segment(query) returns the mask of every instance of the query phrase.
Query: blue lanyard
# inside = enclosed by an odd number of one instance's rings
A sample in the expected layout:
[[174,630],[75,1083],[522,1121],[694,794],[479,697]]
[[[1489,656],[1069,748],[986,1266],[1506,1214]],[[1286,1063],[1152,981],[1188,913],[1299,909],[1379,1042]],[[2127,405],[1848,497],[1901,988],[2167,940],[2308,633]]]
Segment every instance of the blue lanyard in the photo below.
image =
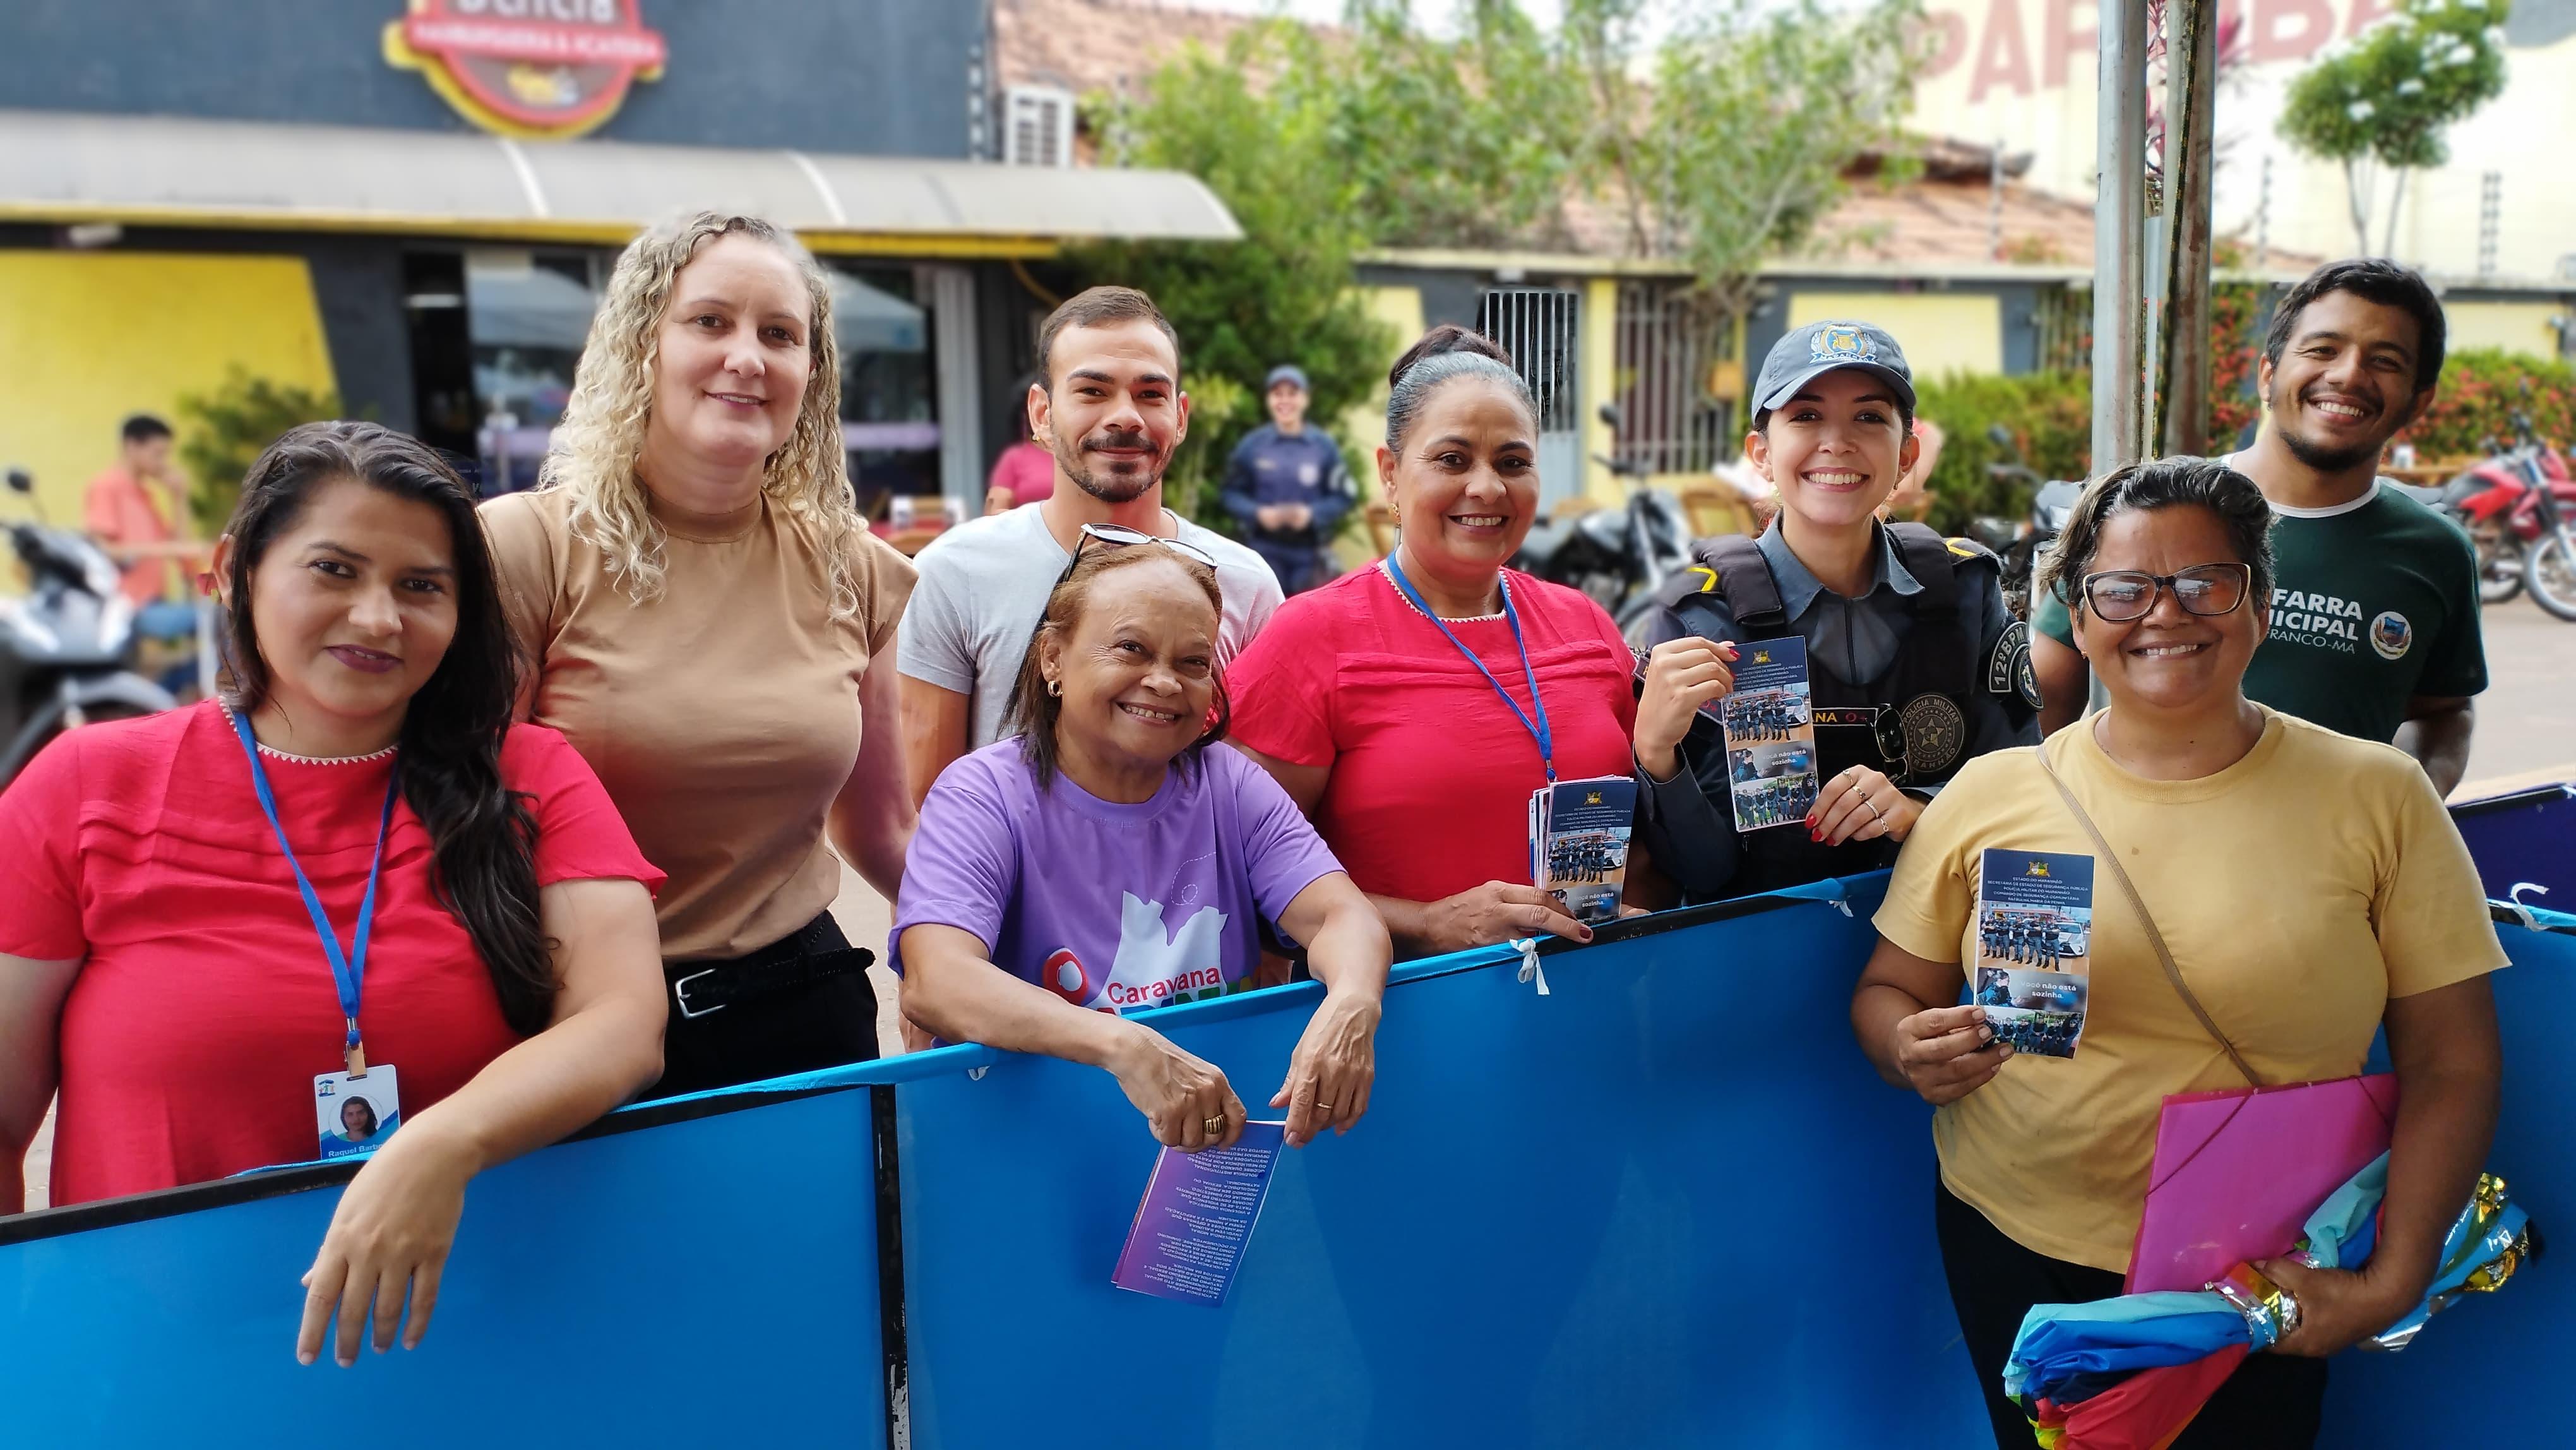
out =
[[1541,754],[1546,780],[1553,785],[1556,780],[1552,756],[1552,733],[1506,579],[1498,577],[1504,616],[1509,623],[1528,685],[1535,717],[1523,710],[1484,662],[1455,636],[1446,623],[1433,612],[1390,554],[1384,561],[1387,574],[1407,600],[1442,633],[1457,650],[1479,671],[1532,736]]
[[245,712],[234,711],[230,717],[248,760],[255,792],[301,894],[333,973],[346,1024],[345,1054],[350,1074],[363,1077],[365,1069],[358,1022],[363,974],[369,949],[379,874],[390,823],[400,786],[399,763],[388,785],[374,855],[355,929],[353,948],[345,954],[320,900],[296,859],[277,812],[273,790],[259,758],[256,741]]

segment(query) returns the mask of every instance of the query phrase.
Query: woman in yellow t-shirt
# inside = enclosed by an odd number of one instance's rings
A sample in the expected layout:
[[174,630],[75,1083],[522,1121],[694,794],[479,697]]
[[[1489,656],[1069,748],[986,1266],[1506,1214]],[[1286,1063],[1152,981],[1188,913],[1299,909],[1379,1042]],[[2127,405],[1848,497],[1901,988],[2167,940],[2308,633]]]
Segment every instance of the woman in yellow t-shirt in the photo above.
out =
[[897,735],[892,642],[914,576],[909,562],[868,532],[854,505],[840,438],[837,363],[828,276],[787,231],[755,218],[703,212],[646,231],[621,256],[593,324],[539,490],[494,499],[482,509],[514,634],[533,664],[528,716],[560,731],[595,770],[649,860],[669,875],[656,905],[671,1009],[661,1095],[719,1087],[875,1057],[877,1008],[865,967],[829,914],[843,877],[832,848],[890,901],[897,893],[914,818]]
[[2382,1024],[2401,1088],[2379,1251],[2359,1273],[2266,1267],[2304,1306],[2303,1327],[2241,1366],[2176,1446],[2303,1446],[2315,1441],[2328,1355],[2388,1326],[2425,1293],[2443,1235],[2466,1201],[2493,1132],[2501,1059],[2487,973],[2505,964],[2468,853],[2418,764],[2394,748],[2341,736],[2247,701],[2240,680],[2268,625],[2270,512],[2258,487],[2220,462],[2185,458],[2126,467],[2087,490],[2042,577],[2077,600],[2076,639],[2110,694],[2110,708],[2045,741],[1973,760],[1925,812],[1903,850],[1875,925],[1883,937],[1853,996],[1854,1032],[1882,1075],[1932,1101],[1941,1175],[1934,1210],[1952,1296],[2000,1445],[2028,1445],[2028,1425],[2000,1391],[2001,1368],[2029,1306],[2117,1295],[2140,1218],[2161,1099],[2173,1093],[2242,1087],[2246,1079],[2168,979],[2110,866],[2095,872],[2086,1013],[2072,1058],[2016,1052],[1962,996],[1962,961],[1976,958],[1979,860],[1987,848],[2096,855],[2096,846],[2043,770],[2042,755],[2118,853],[2191,991],[2243,1060],[2266,1084],[2328,1079],[2358,1073]]

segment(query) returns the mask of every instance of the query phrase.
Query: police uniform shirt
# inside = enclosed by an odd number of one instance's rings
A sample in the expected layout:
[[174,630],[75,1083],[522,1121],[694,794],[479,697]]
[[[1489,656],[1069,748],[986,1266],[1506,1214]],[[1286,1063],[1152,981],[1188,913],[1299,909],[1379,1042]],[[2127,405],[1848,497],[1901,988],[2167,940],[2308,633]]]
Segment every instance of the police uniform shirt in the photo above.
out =
[[[1223,502],[1257,541],[1308,544],[1329,535],[1352,501],[1341,483],[1342,458],[1330,434],[1311,424],[1292,436],[1267,423],[1247,434],[1230,458],[1223,489]],[[1305,529],[1265,530],[1254,521],[1258,507],[1303,503],[1314,510],[1313,522]]]
[[[1805,640],[1810,666],[1857,685],[1878,679],[1893,665],[1914,624],[1908,601],[1924,587],[1905,565],[1884,527],[1876,528],[1872,586],[1858,598],[1846,598],[1827,588],[1789,549],[1776,518],[1756,542],[1778,589],[1790,631]],[[1734,876],[1741,848],[1729,811],[1727,760],[1721,731],[1702,716],[1680,749],[1688,768],[1659,783],[1642,773],[1644,816],[1654,860],[1696,899],[1706,899]],[[2015,623],[2000,595],[1998,563],[1981,552],[1956,563],[1960,624],[1978,644],[1973,659],[1980,683],[2000,651],[2010,651],[2018,641],[2005,638]],[[1967,693],[1965,760],[2005,747],[2034,744],[2040,739],[2035,717],[2008,709],[2004,696],[1973,687]],[[1715,640],[1742,642],[1746,637],[1719,594],[1693,597],[1693,618]],[[1648,627],[1649,646],[1698,632],[1674,609],[1657,609]],[[1941,787],[1936,783],[1904,787],[1928,801]]]

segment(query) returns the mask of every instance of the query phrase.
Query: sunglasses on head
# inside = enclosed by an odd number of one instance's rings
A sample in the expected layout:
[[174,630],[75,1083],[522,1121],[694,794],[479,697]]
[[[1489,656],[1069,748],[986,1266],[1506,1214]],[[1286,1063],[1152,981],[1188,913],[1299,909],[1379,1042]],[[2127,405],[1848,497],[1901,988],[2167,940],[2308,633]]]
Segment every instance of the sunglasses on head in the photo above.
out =
[[1128,526],[1112,524],[1084,524],[1081,529],[1076,546],[1056,581],[1059,586],[1070,578],[1086,547],[1096,541],[1105,547],[1121,547],[1133,545],[1159,545],[1212,570],[1217,569],[1217,559],[1205,549],[1182,540],[1154,535]]

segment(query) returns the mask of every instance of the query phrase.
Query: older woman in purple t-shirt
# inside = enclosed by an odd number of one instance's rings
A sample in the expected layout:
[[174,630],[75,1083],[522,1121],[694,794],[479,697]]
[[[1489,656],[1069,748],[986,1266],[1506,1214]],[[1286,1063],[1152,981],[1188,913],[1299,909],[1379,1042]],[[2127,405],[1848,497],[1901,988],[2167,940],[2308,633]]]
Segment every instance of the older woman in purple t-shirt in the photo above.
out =
[[1392,947],[1383,922],[1284,792],[1258,766],[1215,742],[1226,724],[1215,654],[1221,602],[1213,564],[1184,542],[1092,529],[1052,593],[1017,684],[1011,718],[1025,733],[963,756],[942,773],[923,806],[895,916],[890,957],[905,977],[904,1008],[912,1022],[945,1038],[1067,1058],[1108,1069],[1163,1143],[1192,1151],[1234,1143],[1246,1113],[1220,1071],[1121,1014],[1251,987],[1266,921],[1306,948],[1312,975],[1327,987],[1270,1106],[1288,1109],[1286,1139],[1300,1145],[1328,1126],[1345,1130],[1365,1112],[1374,1076],[1374,1036]]

